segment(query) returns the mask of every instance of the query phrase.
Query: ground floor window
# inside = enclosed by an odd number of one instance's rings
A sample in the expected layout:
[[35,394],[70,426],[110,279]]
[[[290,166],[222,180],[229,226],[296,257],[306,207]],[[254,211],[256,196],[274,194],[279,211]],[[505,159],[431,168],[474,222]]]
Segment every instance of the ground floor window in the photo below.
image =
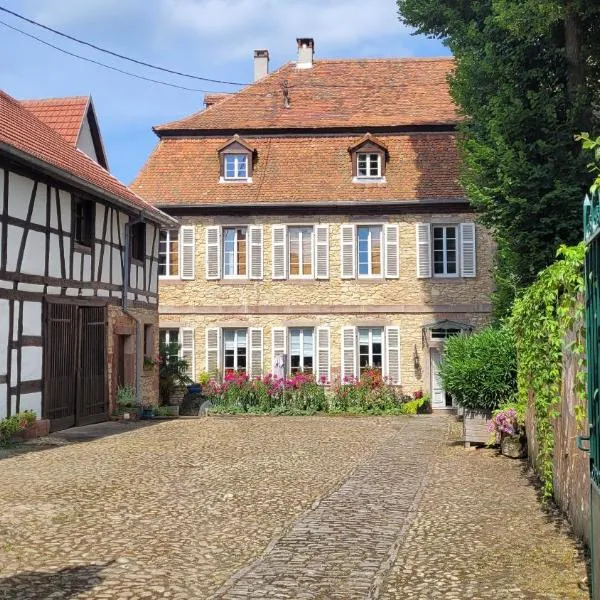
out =
[[311,374],[313,373],[314,363],[314,328],[290,328],[289,333],[290,371],[293,374],[301,372]]
[[223,329],[223,347],[224,367],[225,371],[236,371],[247,372],[247,329]]
[[369,369],[375,369],[381,371],[383,367],[383,328],[379,327],[373,328],[360,327],[358,331],[359,369],[360,367],[360,374]]
[[179,356],[180,340],[180,334],[179,329],[173,328],[167,329],[159,329],[159,341],[161,346],[163,345],[168,346],[168,351],[170,356]]

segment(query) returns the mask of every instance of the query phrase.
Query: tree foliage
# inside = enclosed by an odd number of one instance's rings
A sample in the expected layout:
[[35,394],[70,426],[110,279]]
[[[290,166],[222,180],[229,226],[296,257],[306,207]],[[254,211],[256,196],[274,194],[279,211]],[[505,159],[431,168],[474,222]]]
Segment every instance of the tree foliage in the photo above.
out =
[[600,87],[600,0],[398,0],[401,20],[423,34],[443,40],[456,57],[456,70],[451,79],[451,93],[464,119],[459,127],[459,148],[463,159],[461,181],[467,195],[479,213],[481,222],[492,229],[499,247],[495,274],[498,290],[495,302],[498,314],[505,313],[518,290],[530,284],[544,267],[553,262],[559,244],[576,244],[581,238],[581,203],[591,180],[581,148],[574,138],[575,133],[593,130],[597,124],[591,102]]

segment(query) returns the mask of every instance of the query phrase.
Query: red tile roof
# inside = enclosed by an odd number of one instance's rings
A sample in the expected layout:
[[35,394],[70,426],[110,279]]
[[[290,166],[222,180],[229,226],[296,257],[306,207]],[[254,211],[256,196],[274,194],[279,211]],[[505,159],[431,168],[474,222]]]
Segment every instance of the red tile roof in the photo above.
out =
[[203,137],[168,137],[161,139],[131,187],[150,201],[159,205],[215,205],[312,202],[342,202],[347,201],[398,202],[422,199],[435,200],[464,199],[464,193],[458,184],[458,160],[455,137],[452,133],[411,133],[382,135],[377,138],[388,149],[389,159],[386,169],[386,183],[378,184],[353,183],[349,148],[361,139],[362,135],[245,136],[244,140],[257,151],[252,183],[219,183],[219,149],[233,138],[219,136]]
[[166,222],[170,219],[131,190],[93,160],[70,144],[56,131],[36,117],[17,100],[0,90],[0,151],[12,152],[30,159],[36,159],[47,165],[50,170],[78,179],[84,184],[90,184],[110,197],[147,212],[160,222]]
[[[338,127],[361,127],[368,128],[420,125],[452,125],[458,121],[457,110],[449,94],[447,79],[454,67],[452,58],[420,59],[397,59],[316,60],[312,68],[299,70],[294,63],[289,63],[259,81],[195,114],[154,128],[160,136],[176,130],[234,130],[289,128],[309,129]],[[289,109],[284,106],[283,87],[287,81],[289,93]]]
[[21,104],[34,114],[38,118],[60,134],[65,140],[74,146],[76,145],[89,102],[89,97],[85,96],[77,97],[53,98],[34,100],[22,100]]

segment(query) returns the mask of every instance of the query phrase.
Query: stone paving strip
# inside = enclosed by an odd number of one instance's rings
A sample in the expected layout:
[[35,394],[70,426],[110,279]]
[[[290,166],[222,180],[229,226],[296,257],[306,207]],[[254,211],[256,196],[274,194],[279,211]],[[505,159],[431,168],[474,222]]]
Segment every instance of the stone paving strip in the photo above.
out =
[[459,429],[453,417],[423,417],[414,418],[244,417],[172,421],[115,436],[0,460],[0,600],[104,599],[129,600],[168,598],[175,600],[286,598],[325,600],[384,599],[526,600],[586,598],[584,561],[560,518],[544,513],[537,500],[536,491],[524,474],[522,462],[499,457],[489,449],[466,451],[459,444]]

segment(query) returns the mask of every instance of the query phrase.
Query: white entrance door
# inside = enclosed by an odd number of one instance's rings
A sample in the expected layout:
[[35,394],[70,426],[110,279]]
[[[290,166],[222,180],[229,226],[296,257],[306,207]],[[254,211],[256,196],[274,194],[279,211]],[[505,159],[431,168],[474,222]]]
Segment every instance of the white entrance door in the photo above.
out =
[[441,353],[439,349],[435,348],[430,348],[430,368],[431,386],[432,408],[437,409],[446,408],[446,393],[443,388],[439,374],[439,367],[441,359]]

